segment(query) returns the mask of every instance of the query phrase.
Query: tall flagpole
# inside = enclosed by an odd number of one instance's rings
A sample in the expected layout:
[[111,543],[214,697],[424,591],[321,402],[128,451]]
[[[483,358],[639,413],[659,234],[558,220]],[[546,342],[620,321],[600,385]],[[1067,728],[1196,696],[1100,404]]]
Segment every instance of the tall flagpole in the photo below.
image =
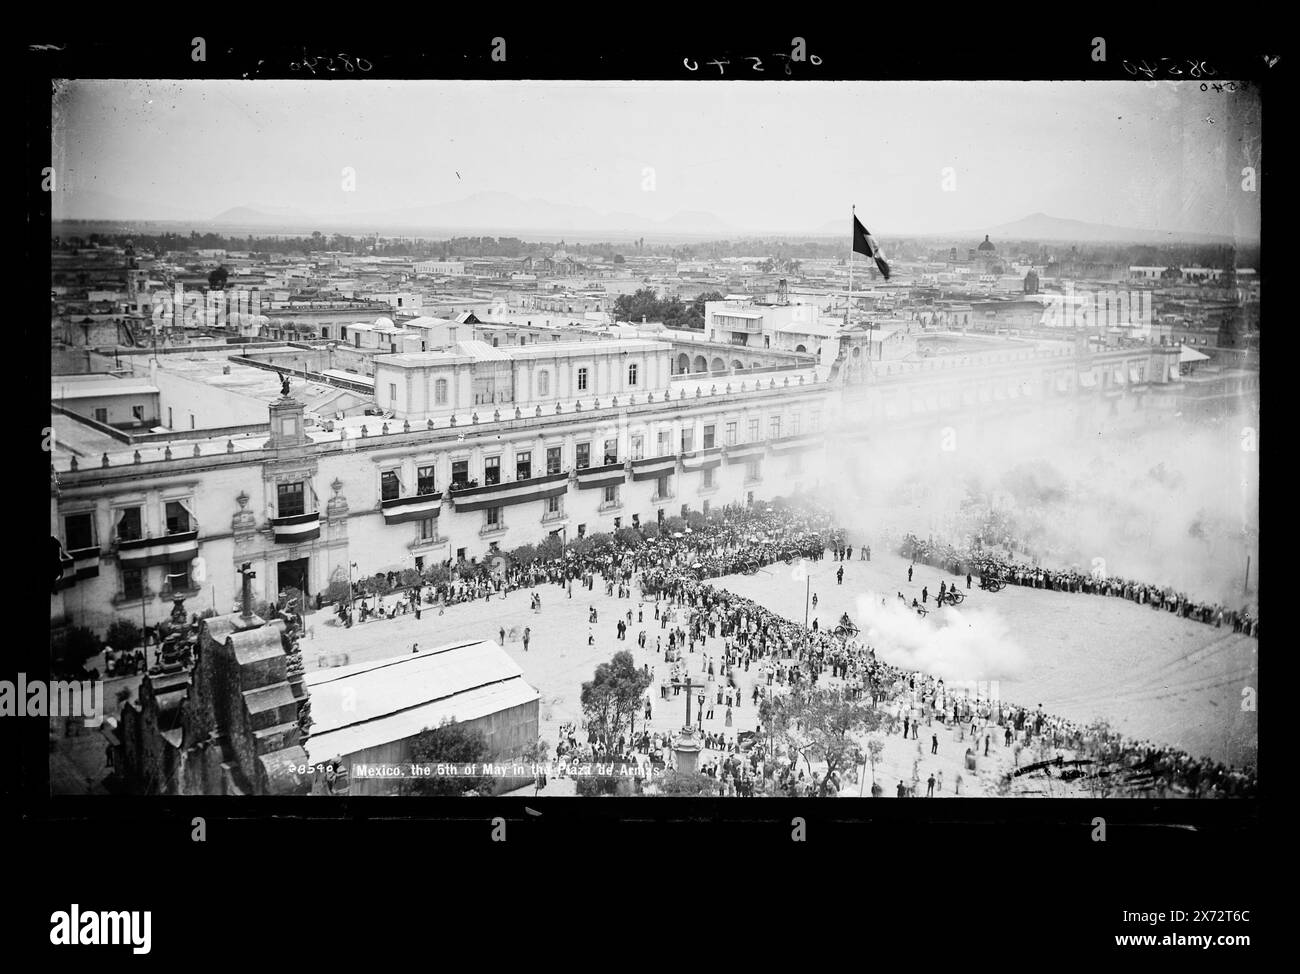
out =
[[[851,228],[850,244],[849,267],[849,287],[846,310],[845,321],[846,330],[850,325],[850,316],[852,296],[853,271],[854,257],[854,235],[856,232],[856,221]],[[852,205],[852,214],[855,221],[855,205]]]

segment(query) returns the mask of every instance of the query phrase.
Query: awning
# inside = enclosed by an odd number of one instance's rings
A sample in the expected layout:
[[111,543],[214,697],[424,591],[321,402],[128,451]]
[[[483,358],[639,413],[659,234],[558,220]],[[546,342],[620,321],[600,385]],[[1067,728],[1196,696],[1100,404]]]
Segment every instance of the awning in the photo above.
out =
[[634,481],[655,480],[663,476],[672,474],[676,472],[677,460],[676,455],[658,458],[651,458],[638,461],[632,461],[632,475]]
[[122,567],[141,568],[158,565],[171,564],[184,559],[193,559],[198,553],[197,530],[158,538],[123,542],[117,544],[117,558]]
[[699,470],[712,468],[722,465],[721,447],[716,447],[707,450],[703,450],[682,456],[681,462],[685,470]]
[[457,512],[467,512],[500,506],[508,506],[542,500],[563,494],[567,491],[568,472],[535,477],[525,481],[515,481],[475,488],[462,489],[451,494],[452,503]]
[[270,519],[274,537],[275,543],[296,543],[314,540],[319,538],[319,512]]
[[442,497],[440,493],[427,494],[393,499],[381,502],[381,508],[386,524],[397,524],[439,517]]
[[1183,344],[1180,348],[1179,362],[1207,361],[1209,356]]
[[1092,372],[1079,372],[1079,386],[1085,388],[1091,388],[1096,386],[1096,379]]
[[626,475],[624,464],[620,463],[616,463],[598,467],[582,469],[577,471],[577,487],[581,490],[596,489],[623,483]]

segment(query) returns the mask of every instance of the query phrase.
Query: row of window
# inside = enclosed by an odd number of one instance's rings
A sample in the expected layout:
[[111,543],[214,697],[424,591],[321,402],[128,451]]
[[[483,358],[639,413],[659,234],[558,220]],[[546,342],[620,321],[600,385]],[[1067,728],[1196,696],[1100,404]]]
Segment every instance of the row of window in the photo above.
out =
[[[404,496],[399,469],[395,467],[381,472],[381,499],[387,501]],[[454,490],[480,485],[470,477],[469,460],[453,460],[451,467],[451,483]],[[435,467],[431,464],[417,467],[416,495],[436,493]],[[532,450],[514,453],[516,481],[526,481],[534,476]],[[482,486],[501,484],[501,455],[484,458]],[[545,450],[545,475],[563,472],[562,447],[552,447]],[[575,466],[579,471],[592,467],[592,442],[582,442],[575,446]],[[607,466],[619,463],[617,439],[605,439],[599,465]],[[655,457],[669,456],[674,452],[670,431],[659,431]],[[645,438],[641,433],[630,436],[631,460],[645,459]],[[681,430],[680,451],[689,454],[696,449],[694,429]],[[707,450],[716,447],[716,424],[704,425],[701,448]],[[733,446],[737,444],[738,422],[727,422],[724,431],[726,445]],[[781,416],[769,418],[768,434],[769,438],[780,438],[783,432]],[[748,421],[748,442],[757,442],[760,437],[760,420],[755,418]],[[791,417],[789,435],[798,435],[800,431],[800,416]],[[810,424],[815,432],[819,424],[819,416],[815,413]]]
[[[64,538],[66,550],[71,551],[99,547],[99,542],[94,511],[64,515]],[[142,505],[117,509],[114,530],[114,540],[121,542],[135,541],[144,538]],[[187,505],[180,501],[171,501],[164,504],[164,520],[167,535],[183,534],[193,530],[193,519]]]
[[[434,381],[434,405],[447,405],[449,401],[449,388],[448,379],[439,378]],[[550,396],[550,371],[541,369],[537,376],[537,397],[542,398]],[[480,404],[514,400],[507,397],[498,399],[493,392],[476,388],[475,403]],[[587,391],[589,387],[589,368],[580,366],[576,371],[576,391]],[[639,364],[629,364],[627,368],[627,386],[637,386],[639,382]],[[391,402],[397,402],[397,384],[389,383],[389,398]],[[475,382],[491,384],[492,380],[486,379]]]

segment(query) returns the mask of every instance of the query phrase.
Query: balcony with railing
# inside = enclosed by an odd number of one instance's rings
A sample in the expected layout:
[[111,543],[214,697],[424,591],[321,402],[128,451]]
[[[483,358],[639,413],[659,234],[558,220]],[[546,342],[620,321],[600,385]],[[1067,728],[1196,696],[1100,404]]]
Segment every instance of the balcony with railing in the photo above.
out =
[[594,489],[623,484],[626,477],[626,470],[623,463],[614,463],[598,467],[576,470],[577,484],[578,490],[585,490]]
[[508,481],[503,483],[454,491],[451,498],[455,511],[468,512],[501,506],[507,506],[543,500],[563,495],[567,491],[568,477],[567,472],[531,477],[524,481]]
[[380,505],[385,524],[389,525],[413,522],[439,517],[442,501],[442,493],[425,493],[383,500]]
[[148,537],[131,540],[114,540],[113,549],[119,563],[123,568],[142,568],[168,564],[198,555],[197,529],[155,538]]

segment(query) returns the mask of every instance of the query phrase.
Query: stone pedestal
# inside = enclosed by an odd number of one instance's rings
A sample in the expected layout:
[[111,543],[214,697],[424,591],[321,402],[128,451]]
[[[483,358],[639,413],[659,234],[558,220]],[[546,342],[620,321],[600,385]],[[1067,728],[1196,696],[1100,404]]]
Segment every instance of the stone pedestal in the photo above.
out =
[[677,770],[682,773],[692,773],[698,771],[698,761],[702,746],[699,733],[693,728],[688,726],[681,731],[673,743],[673,748],[677,763]]

